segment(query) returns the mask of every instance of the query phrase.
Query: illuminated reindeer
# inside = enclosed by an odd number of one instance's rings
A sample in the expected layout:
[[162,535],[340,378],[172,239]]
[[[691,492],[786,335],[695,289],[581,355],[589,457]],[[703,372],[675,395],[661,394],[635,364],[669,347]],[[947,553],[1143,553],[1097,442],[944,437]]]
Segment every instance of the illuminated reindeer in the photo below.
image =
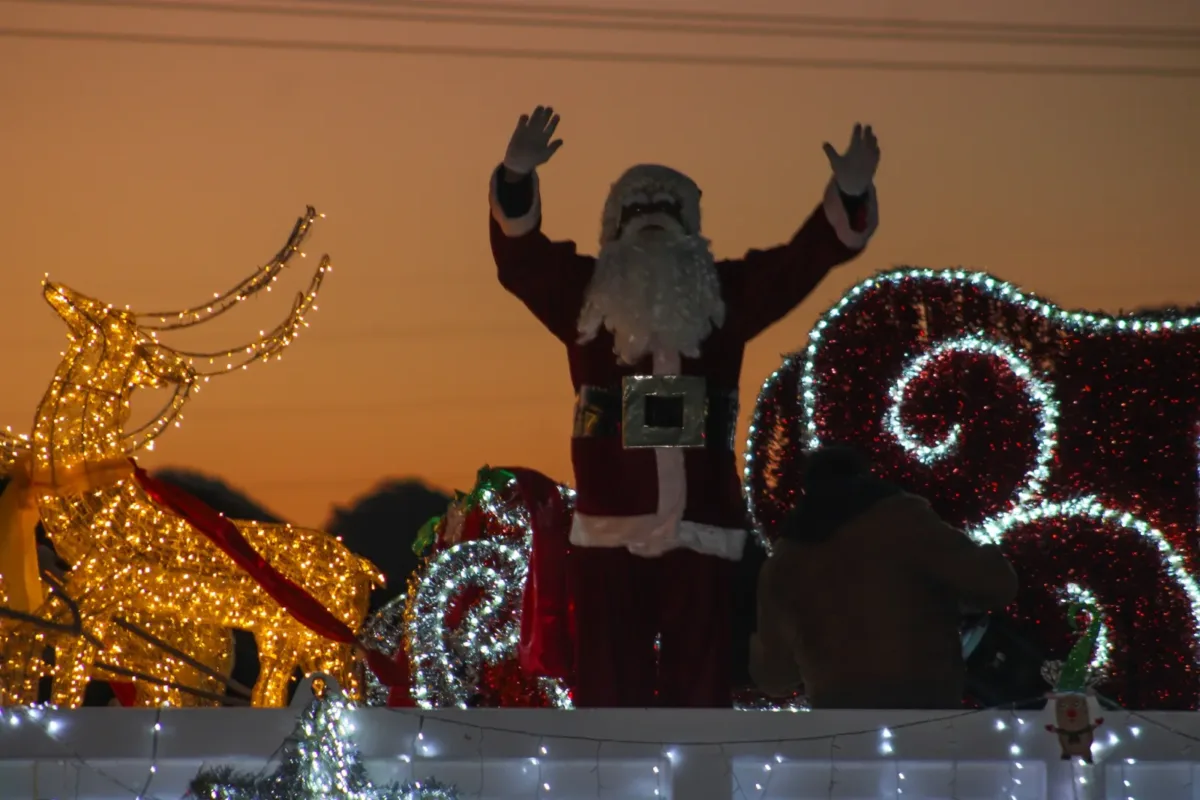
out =
[[[70,565],[63,592],[76,605],[87,637],[55,637],[55,704],[79,706],[88,677],[116,651],[131,650],[104,635],[120,628],[172,627],[197,633],[189,657],[210,670],[228,669],[229,629],[243,629],[256,635],[261,667],[251,701],[257,706],[282,706],[294,670],[328,673],[355,695],[360,688],[352,646],[328,641],[300,624],[212,542],[182,519],[158,507],[132,477],[127,459],[181,419],[181,410],[201,381],[276,356],[295,338],[330,266],[326,256],[283,323],[249,344],[226,351],[199,354],[171,348],[157,341],[158,332],[188,328],[213,318],[271,285],[303,242],[317,216],[310,207],[277,257],[235,288],[200,307],[142,315],[118,309],[47,280],[43,296],[69,327],[70,345],[41,403],[31,439],[7,439],[0,448],[0,458],[13,462],[27,457],[41,522],[60,556]],[[261,557],[355,631],[365,618],[371,589],[382,580],[374,567],[324,532],[283,525],[236,521],[236,526]],[[135,388],[171,388],[174,393],[160,414],[140,429],[125,431]],[[196,668],[178,659],[162,659],[178,671],[168,680],[178,683]],[[21,646],[14,631],[6,648],[6,664]]]

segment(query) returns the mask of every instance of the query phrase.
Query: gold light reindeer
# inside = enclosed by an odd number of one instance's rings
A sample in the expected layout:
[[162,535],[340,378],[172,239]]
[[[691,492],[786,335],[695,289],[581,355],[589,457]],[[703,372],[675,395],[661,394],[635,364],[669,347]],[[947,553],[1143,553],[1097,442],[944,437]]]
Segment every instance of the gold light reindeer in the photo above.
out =
[[[328,641],[300,624],[225,554],[183,520],[157,507],[130,475],[126,459],[182,419],[180,411],[202,381],[281,354],[304,324],[330,263],[325,256],[284,322],[249,344],[222,352],[201,353],[176,350],[159,342],[157,334],[202,324],[270,286],[301,246],[317,216],[310,207],[277,257],[237,286],[204,305],[173,312],[140,314],[124,311],[47,280],[43,296],[68,326],[70,345],[37,412],[31,439],[9,438],[0,447],[0,457],[11,469],[25,457],[42,524],[58,553],[71,566],[64,580],[65,594],[76,603],[87,636],[52,638],[55,654],[53,702],[61,706],[79,706],[87,679],[114,656],[133,652],[128,638],[112,638],[122,623],[154,630],[205,667],[228,669],[230,628],[247,630],[256,636],[261,673],[253,691],[254,706],[282,706],[294,669],[330,674],[353,695],[360,691],[352,646]],[[302,588],[355,631],[365,618],[371,589],[383,580],[376,569],[324,532],[291,526],[238,521],[238,530],[275,569]],[[174,393],[160,414],[138,430],[126,431],[131,396],[136,388],[170,388]],[[30,657],[19,630],[11,633],[0,673],[0,683],[27,693],[30,680],[20,656]],[[193,666],[163,657],[157,667],[174,684],[196,676]],[[190,653],[182,644],[192,630]]]

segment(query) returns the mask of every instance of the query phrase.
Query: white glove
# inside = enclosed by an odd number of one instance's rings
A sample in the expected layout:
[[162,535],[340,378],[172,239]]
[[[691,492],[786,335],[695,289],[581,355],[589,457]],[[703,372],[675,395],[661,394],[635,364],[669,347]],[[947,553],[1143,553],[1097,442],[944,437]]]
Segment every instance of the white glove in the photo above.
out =
[[880,148],[871,127],[856,124],[848,147],[844,154],[839,154],[832,145],[827,142],[823,144],[823,149],[830,162],[838,187],[844,194],[854,197],[863,195],[872,184],[880,159]]
[[539,166],[546,163],[562,145],[562,139],[551,140],[560,119],[550,107],[538,106],[531,114],[521,116],[509,142],[503,164],[506,170],[517,175],[527,175]]

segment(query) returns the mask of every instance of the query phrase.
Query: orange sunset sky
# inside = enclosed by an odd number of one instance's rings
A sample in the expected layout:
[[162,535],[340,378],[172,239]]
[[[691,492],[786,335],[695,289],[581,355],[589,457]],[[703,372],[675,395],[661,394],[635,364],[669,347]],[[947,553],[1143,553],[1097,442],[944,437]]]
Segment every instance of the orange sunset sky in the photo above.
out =
[[[327,213],[308,252],[331,252],[335,264],[311,327],[281,361],[212,381],[144,464],[189,466],[222,477],[279,513],[310,526],[387,476],[420,476],[436,486],[468,488],[481,464],[525,464],[567,481],[572,396],[562,348],[496,283],[487,242],[487,181],[519,113],[545,101],[562,113],[563,149],[543,172],[546,230],[593,252],[607,185],[631,162],[663,161],[692,174],[704,190],[705,227],[720,256],[782,242],[814,207],[829,175],[821,141],[843,146],[856,119],[874,123],[884,152],[880,175],[881,229],[864,256],[827,279],[802,308],[753,343],[743,374],[743,429],[758,388],[786,351],[800,347],[817,315],[860,278],[896,264],[979,267],[1071,306],[1104,309],[1200,300],[1200,79],[659,66],[56,41],[0,35],[0,231],[4,259],[0,314],[7,326],[0,422],[26,431],[58,359],[66,330],[39,297],[42,273],[108,301],[146,311],[190,305],[232,285],[272,255],[308,202]],[[1139,51],[614,33],[325,19],[0,2],[0,31],[39,29],[576,50],[749,53],[804,57],[1200,65],[1200,53]],[[811,2],[796,0],[646,0],[642,7],[1200,28],[1200,4],[1190,0],[1074,0]],[[308,276],[291,271],[278,291],[175,343],[236,344],[277,321]]]

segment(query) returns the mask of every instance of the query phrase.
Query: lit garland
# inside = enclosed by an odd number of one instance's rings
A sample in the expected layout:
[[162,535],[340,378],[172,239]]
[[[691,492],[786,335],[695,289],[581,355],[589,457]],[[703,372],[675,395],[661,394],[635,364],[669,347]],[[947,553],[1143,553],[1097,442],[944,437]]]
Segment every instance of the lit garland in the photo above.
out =
[[[373,647],[386,656],[393,658],[404,648],[405,612],[408,601],[408,596],[400,596],[392,599],[368,617],[360,632],[360,639],[365,645]],[[391,689],[385,685],[369,669],[365,671],[365,684],[362,701],[368,706],[379,707],[387,705]]]
[[346,713],[352,708],[332,687],[322,686],[319,679],[313,683],[317,695],[302,715],[295,731],[284,747],[279,767],[270,775],[239,774],[229,768],[203,769],[190,783],[190,793],[201,800],[324,800],[337,797],[341,800],[459,800],[456,788],[431,779],[407,783],[376,786],[370,779],[352,737],[355,728]]
[[[946,520],[979,533],[986,526],[1012,533],[1001,541],[1023,579],[1022,593],[1010,613],[1051,652],[1064,652],[1071,634],[1057,613],[1064,592],[1085,592],[1107,617],[1093,667],[1108,665],[1105,693],[1130,707],[1193,708],[1200,704],[1200,686],[1195,678],[1200,612],[1193,586],[1191,537],[1200,523],[1200,441],[1197,437],[1200,396],[1200,309],[1117,316],[1064,310],[983,273],[902,269],[873,277],[850,290],[813,328],[806,349],[790,357],[765,383],[751,423],[745,466],[747,504],[760,541],[767,546],[783,515],[795,504],[804,450],[829,442],[850,442],[870,451],[881,475],[929,498]],[[1114,644],[1134,658],[1113,659]]]
[[[436,532],[435,552],[411,579],[402,629],[395,629],[395,609],[379,613],[368,624],[367,629],[402,633],[413,669],[412,700],[424,708],[482,705],[547,705],[558,708],[572,708],[569,691],[558,680],[523,676],[515,657],[520,634],[520,615],[532,541],[527,510],[520,501],[511,475],[486,468],[480,470],[478,485],[469,495],[459,494],[444,518],[431,526]],[[569,508],[575,494],[566,487],[559,488]]]
[[[277,256],[231,290],[202,305],[177,311],[137,314],[82,295],[65,286],[45,281],[42,294],[68,327],[70,344],[37,411],[32,437],[7,436],[0,451],[10,471],[27,459],[42,523],[58,554],[72,567],[65,581],[66,594],[77,601],[84,628],[107,645],[102,654],[84,640],[52,636],[29,624],[9,627],[0,674],[3,703],[29,703],[42,667],[37,656],[48,643],[57,650],[53,700],[59,706],[79,706],[94,663],[101,658],[184,685],[195,686],[193,669],[152,650],[133,653],[127,637],[111,637],[117,619],[154,631],[205,666],[227,674],[232,645],[228,633],[233,627],[255,633],[262,668],[252,701],[259,706],[282,706],[294,668],[330,673],[357,696],[356,664],[350,646],[327,641],[296,621],[245,572],[183,520],[158,508],[120,466],[171,426],[182,423],[182,408],[203,381],[281,355],[299,334],[330,265],[325,256],[282,323],[247,344],[211,353],[174,350],[158,341],[158,332],[188,328],[222,315],[272,285],[304,243],[318,215],[310,207]],[[286,577],[303,588],[354,630],[365,617],[371,588],[382,580],[375,568],[323,532],[284,525],[237,522],[240,533]],[[132,395],[137,388],[170,388],[172,397],[150,424],[126,431]],[[65,613],[61,601],[52,597],[39,615],[52,619]],[[88,479],[107,470],[110,479],[94,482]],[[194,702],[175,692],[175,702]]]
[[[1147,523],[1122,510],[1106,506],[1093,497],[1080,497],[1060,503],[1046,502],[1030,507],[1023,507],[982,523],[968,532],[977,541],[988,544],[1001,544],[1015,530],[1041,522],[1053,525],[1079,519],[1093,521],[1103,526],[1117,528],[1145,539],[1160,556],[1162,571],[1189,598],[1194,625],[1192,633],[1196,646],[1200,649],[1200,586],[1185,567],[1185,558],[1174,549],[1164,535]],[[1097,670],[1105,664],[1111,648],[1106,625],[1097,638],[1096,654],[1090,663]],[[1061,591],[1071,597],[1070,602],[1094,604],[1094,593],[1068,583]]]
[[[527,555],[518,544],[509,544],[499,540],[475,540],[458,544],[432,558],[412,598],[412,617],[415,621],[411,642],[414,664],[414,699],[424,707],[439,705],[437,698],[454,697],[457,705],[465,708],[476,676],[459,674],[460,668],[494,664],[514,654],[519,640],[519,616],[501,611],[519,608],[528,568]],[[469,587],[482,589],[482,597],[467,609],[453,637],[443,624],[452,600]]]
[[[931,465],[951,455],[957,448],[962,431],[962,423],[955,422],[938,444],[927,445],[905,427],[903,420],[903,405],[913,383],[940,360],[948,356],[966,354],[991,357],[1002,361],[1012,373],[1024,383],[1039,413],[1036,460],[1016,494],[1016,503],[1023,503],[1038,496],[1049,474],[1049,465],[1053,460],[1058,409],[1048,384],[1036,376],[1024,356],[1004,344],[969,336],[941,343],[917,358],[907,367],[889,393],[892,403],[884,423],[889,433],[922,464]],[[815,432],[811,431],[810,448],[820,447]]]

